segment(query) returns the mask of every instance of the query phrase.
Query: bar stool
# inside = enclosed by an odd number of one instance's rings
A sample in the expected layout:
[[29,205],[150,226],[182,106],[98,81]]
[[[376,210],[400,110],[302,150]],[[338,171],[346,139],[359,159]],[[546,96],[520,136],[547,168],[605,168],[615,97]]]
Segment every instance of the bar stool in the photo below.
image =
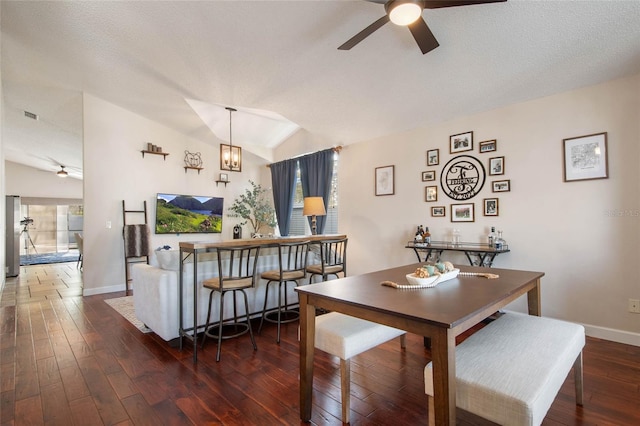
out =
[[[256,277],[256,270],[260,249],[259,245],[223,248],[216,248],[218,268],[218,277],[203,280],[203,286],[210,290],[207,318],[202,344],[203,348],[207,337],[216,338],[218,343],[216,361],[220,361],[221,346],[222,340],[239,336],[249,332],[254,350],[258,350],[254,337],[249,316],[249,312],[247,296],[244,290],[255,287]],[[215,291],[220,293],[219,320],[216,324],[210,325],[213,295]],[[233,297],[233,320],[224,321],[224,296],[231,291]],[[246,323],[238,321],[236,292],[242,293],[244,299]],[[230,334],[224,334],[224,328],[230,329]]]
[[[261,320],[258,332],[260,333],[265,320],[270,322],[277,323],[277,343],[280,343],[280,336],[281,324],[296,321],[299,317],[299,312],[290,309],[287,294],[287,283],[293,283],[296,287],[298,284],[297,280],[306,278],[306,271],[309,246],[309,241],[303,241],[292,243],[282,243],[278,244],[278,249],[279,269],[267,271],[261,274],[261,278],[267,281],[265,293],[265,298]],[[269,288],[272,283],[278,283],[278,307],[267,312],[267,305],[269,292]],[[284,306],[282,302],[284,292]]]
[[343,273],[343,276],[346,276],[346,253],[348,238],[342,238],[344,239],[328,240],[320,242],[320,259],[321,263],[310,265],[305,270],[310,274],[309,279],[309,283],[311,283],[314,276],[318,275],[322,277],[322,281],[327,281],[329,275],[333,275],[338,279],[338,273]]

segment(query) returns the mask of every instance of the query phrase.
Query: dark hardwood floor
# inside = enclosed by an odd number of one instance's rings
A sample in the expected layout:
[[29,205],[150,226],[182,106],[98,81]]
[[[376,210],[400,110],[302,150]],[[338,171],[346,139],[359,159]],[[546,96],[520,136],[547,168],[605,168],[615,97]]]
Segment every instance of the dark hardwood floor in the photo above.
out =
[[[103,300],[123,296],[125,292],[85,297],[79,297],[82,281],[74,263],[43,266],[22,267],[19,279],[8,279],[0,303],[0,425],[98,425],[107,424],[164,425],[205,424],[254,425],[299,424],[297,323],[284,325],[281,345],[275,344],[275,326],[268,324],[257,339],[258,351],[254,352],[247,335],[223,342],[221,362],[215,363],[215,343],[210,341],[199,354],[199,364],[193,365],[191,349],[180,351],[151,333],[143,334],[107,304]],[[426,424],[427,416],[423,382],[423,368],[430,358],[421,337],[409,335],[406,350],[401,350],[396,340],[352,358],[352,425],[407,425]],[[547,416],[543,425],[640,425],[640,348],[588,337],[584,353],[584,407],[575,406],[572,373],[568,377]],[[313,425],[340,425],[340,387],[338,359],[319,352],[315,367]],[[488,423],[459,410],[459,425],[480,425]]]

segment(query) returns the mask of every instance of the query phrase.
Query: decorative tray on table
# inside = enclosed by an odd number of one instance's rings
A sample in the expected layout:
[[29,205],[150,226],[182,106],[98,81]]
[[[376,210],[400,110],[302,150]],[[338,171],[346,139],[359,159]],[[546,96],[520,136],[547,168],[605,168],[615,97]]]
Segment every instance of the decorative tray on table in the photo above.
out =
[[409,284],[397,283],[390,281],[384,281],[380,284],[395,288],[404,289],[425,288],[434,287],[442,282],[456,278],[460,272],[460,269],[456,268],[449,262],[445,262],[432,265],[427,264],[419,268],[413,273],[405,275],[408,283]]

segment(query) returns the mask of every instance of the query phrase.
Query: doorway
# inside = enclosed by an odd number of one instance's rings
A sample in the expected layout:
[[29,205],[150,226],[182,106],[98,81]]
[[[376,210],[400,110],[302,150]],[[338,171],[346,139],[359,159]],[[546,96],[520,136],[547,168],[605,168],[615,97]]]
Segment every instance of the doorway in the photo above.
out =
[[77,248],[74,233],[82,233],[83,225],[83,206],[79,204],[43,204],[31,203],[21,205],[22,227],[20,238],[20,254],[24,255],[52,253],[65,253]]

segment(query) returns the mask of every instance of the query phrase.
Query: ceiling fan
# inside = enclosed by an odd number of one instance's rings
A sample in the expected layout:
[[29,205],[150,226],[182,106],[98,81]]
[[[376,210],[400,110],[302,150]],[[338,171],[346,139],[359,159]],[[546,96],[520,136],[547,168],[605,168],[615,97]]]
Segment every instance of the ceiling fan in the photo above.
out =
[[366,38],[389,21],[401,26],[407,26],[417,43],[423,54],[425,54],[439,46],[438,42],[421,15],[424,9],[431,9],[461,6],[490,3],[503,2],[508,0],[365,0],[375,3],[384,4],[386,15],[382,17],[364,29],[338,48],[340,50],[349,50]]
[[70,176],[70,171],[73,177],[82,176],[82,169],[77,167],[65,165],[53,158],[48,156],[38,156],[32,156],[42,161],[45,161],[51,165],[40,171],[48,173],[54,172],[58,177],[64,178]]

